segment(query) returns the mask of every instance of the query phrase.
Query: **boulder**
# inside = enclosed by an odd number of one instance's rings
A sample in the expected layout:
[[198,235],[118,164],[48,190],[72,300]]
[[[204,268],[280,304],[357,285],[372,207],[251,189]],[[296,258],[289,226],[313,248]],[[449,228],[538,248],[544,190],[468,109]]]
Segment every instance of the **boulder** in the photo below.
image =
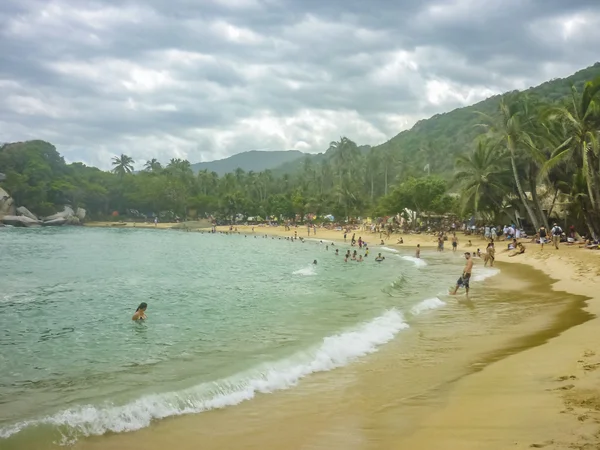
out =
[[16,212],[14,201],[6,191],[0,188],[0,217],[7,215],[10,216],[15,216]]
[[63,211],[46,217],[43,222],[49,221],[53,221],[53,220],[61,218],[66,219],[69,217],[73,216],[75,214],[72,208],[68,206],[65,206]]
[[86,210],[82,208],[77,208],[75,214],[80,221],[84,220],[86,215]]
[[66,219],[66,224],[71,225],[81,225],[81,223],[78,217],[76,216],[71,216],[67,218]]
[[25,207],[21,206],[21,207],[16,208],[17,215],[22,216],[24,216],[36,221],[39,219]]
[[63,217],[59,217],[49,220],[44,220],[43,225],[44,226],[61,226],[66,224],[67,222],[67,218]]
[[35,220],[25,216],[6,215],[0,220],[6,225],[25,227],[39,226],[43,223],[35,218]]

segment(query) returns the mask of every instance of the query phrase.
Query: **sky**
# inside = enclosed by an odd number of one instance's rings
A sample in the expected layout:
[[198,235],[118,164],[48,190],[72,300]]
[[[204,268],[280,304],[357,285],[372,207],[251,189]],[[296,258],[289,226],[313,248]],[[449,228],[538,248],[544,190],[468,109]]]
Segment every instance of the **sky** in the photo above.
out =
[[413,125],[417,120],[473,103],[502,92],[530,87],[552,78],[567,76],[600,60],[597,45],[600,40],[600,0],[222,0],[0,0],[0,143],[42,138],[54,144],[68,162],[77,161],[107,169],[113,156],[123,153],[133,157],[138,169],[152,157],[166,163],[172,158],[188,159],[192,163],[223,158],[249,149],[276,150],[295,149],[314,153],[326,151],[330,142],[345,135],[359,144],[378,145]]

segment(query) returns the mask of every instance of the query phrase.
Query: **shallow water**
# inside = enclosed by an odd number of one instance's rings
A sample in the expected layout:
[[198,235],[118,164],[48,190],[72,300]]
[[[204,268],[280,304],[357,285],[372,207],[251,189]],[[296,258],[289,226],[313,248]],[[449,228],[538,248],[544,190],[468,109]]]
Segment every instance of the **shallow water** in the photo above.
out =
[[[316,241],[302,242],[241,235],[217,235],[156,230],[48,228],[40,229],[4,229],[0,234],[2,288],[0,299],[0,443],[7,448],[33,448],[34,443],[70,444],[83,437],[146,428],[154,420],[236,405],[257,395],[290,388],[309,375],[348,365],[374,351],[412,327],[418,329],[427,316],[445,308],[447,288],[454,283],[464,261],[454,254],[424,253],[422,261],[386,248],[373,248],[365,263],[347,262]],[[149,303],[146,323],[133,323],[130,316],[141,301]],[[498,270],[475,268],[474,284],[496,274]],[[374,263],[373,256],[379,250],[387,256],[383,263]],[[341,254],[349,247],[339,245]]]

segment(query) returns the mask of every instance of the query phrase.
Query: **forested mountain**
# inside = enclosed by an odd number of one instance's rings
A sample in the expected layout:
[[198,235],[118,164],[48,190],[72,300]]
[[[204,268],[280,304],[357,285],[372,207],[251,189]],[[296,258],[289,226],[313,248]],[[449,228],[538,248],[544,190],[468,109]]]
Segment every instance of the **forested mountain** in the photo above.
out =
[[325,153],[305,156],[291,163],[291,174],[269,169],[260,171],[237,169],[224,175],[205,169],[195,174],[189,161],[174,159],[164,166],[156,160],[147,161],[143,170],[135,174],[133,158],[123,154],[112,159],[113,171],[107,172],[78,163],[67,164],[51,144],[39,140],[0,146],[0,171],[7,176],[0,184],[13,198],[17,206],[25,206],[38,215],[52,214],[66,204],[87,209],[92,217],[158,215],[162,218],[212,216],[226,220],[240,215],[300,219],[307,213],[333,215],[340,220],[367,215],[379,217],[398,213],[407,208],[417,213],[452,214],[490,223],[521,222],[531,230],[557,217],[600,237],[600,68],[598,64],[563,80],[554,80],[522,93],[513,92],[419,122],[410,130],[377,147],[359,146],[346,136],[331,143]]
[[[464,152],[468,148],[473,146],[476,139],[483,130],[478,126],[482,121],[481,113],[498,116],[498,107],[503,95],[497,95],[470,106],[456,109],[450,112],[436,115],[430,118],[417,122],[411,129],[402,132],[383,144],[374,147],[375,152],[391,152],[400,160],[409,161],[417,168],[423,168],[428,165],[431,172],[448,175],[452,173],[456,156]],[[572,83],[580,91],[585,82],[600,76],[600,62],[563,79],[555,79],[521,92],[526,95],[545,103],[552,103],[561,101],[570,97]]]
[[210,172],[214,172],[221,176],[227,173],[233,173],[238,168],[247,172],[250,171],[258,172],[271,169],[275,169],[283,164],[292,164],[302,158],[305,154],[297,150],[279,151],[262,151],[252,150],[233,155],[224,159],[207,162],[196,163],[191,165],[192,170],[196,173],[202,170],[207,170]]

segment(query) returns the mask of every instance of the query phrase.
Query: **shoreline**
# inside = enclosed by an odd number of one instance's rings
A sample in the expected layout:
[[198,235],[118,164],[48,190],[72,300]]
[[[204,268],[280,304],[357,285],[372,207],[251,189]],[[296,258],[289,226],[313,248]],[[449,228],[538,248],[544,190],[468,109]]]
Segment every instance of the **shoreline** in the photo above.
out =
[[[434,411],[425,411],[417,424],[405,435],[390,435],[375,443],[360,448],[386,449],[393,448],[436,449],[497,449],[512,448],[593,449],[600,448],[600,366],[600,346],[596,338],[600,312],[598,285],[600,281],[600,252],[562,245],[559,251],[547,245],[542,252],[537,244],[526,244],[526,253],[510,259],[507,252],[497,251],[496,260],[503,264],[523,264],[542,272],[551,279],[548,283],[551,290],[557,293],[564,292],[588,298],[573,308],[590,315],[581,323],[574,323],[541,338],[539,343],[509,350],[505,346],[497,350],[498,355],[480,367],[460,377],[448,387],[443,403]],[[343,232],[317,229],[317,236],[307,236],[305,227],[284,231],[283,227],[255,227],[255,234],[281,237],[293,235],[296,230],[301,237],[329,242],[343,243]],[[393,249],[413,250],[418,242],[427,251],[436,247],[435,237],[427,235],[405,235],[403,245],[395,244],[396,236],[384,245]],[[363,237],[370,241],[371,254],[379,252],[379,238],[365,231]],[[472,237],[473,245],[467,250],[474,251],[485,246],[482,239]],[[252,235],[251,227],[237,226],[239,234]],[[469,239],[459,233],[459,254],[467,249],[460,244]],[[229,227],[217,227],[217,231],[229,231]],[[135,228],[154,228],[154,223],[147,226]],[[99,448],[114,448],[109,446],[104,447],[97,442]],[[387,375],[393,377],[394,373],[388,370]],[[189,424],[193,416],[185,419]],[[179,436],[189,442],[189,437]],[[282,397],[294,397],[288,393]]]
[[[524,264],[549,276],[550,290],[585,297],[573,309],[589,316],[545,336],[540,330],[540,342],[512,350],[501,348],[497,350],[498,356],[481,369],[460,378],[451,389],[444,407],[426,417],[421,424],[407,436],[383,442],[373,448],[456,449],[494,449],[517,448],[600,449],[600,369],[600,345],[597,341],[597,330],[600,323],[600,253],[563,244],[558,251],[548,244],[542,251],[538,244],[525,243],[526,253],[513,258],[498,245],[496,261],[505,264]],[[343,232],[317,229],[317,235],[305,236],[306,228],[300,227],[285,232],[282,227],[255,227],[255,234],[266,234],[270,236],[291,236],[296,231],[305,238],[343,243]],[[395,244],[398,234],[383,246],[395,249],[414,250],[417,244],[428,251],[437,247],[435,235],[403,235],[404,244]],[[470,238],[459,233],[459,253],[485,248],[485,239],[472,236],[472,247],[466,248],[461,244]],[[379,239],[369,232],[356,231],[357,235],[379,244]],[[251,233],[251,227],[237,227],[240,233]],[[382,246],[369,243],[372,253]],[[217,227],[218,231],[228,231],[228,227]]]

